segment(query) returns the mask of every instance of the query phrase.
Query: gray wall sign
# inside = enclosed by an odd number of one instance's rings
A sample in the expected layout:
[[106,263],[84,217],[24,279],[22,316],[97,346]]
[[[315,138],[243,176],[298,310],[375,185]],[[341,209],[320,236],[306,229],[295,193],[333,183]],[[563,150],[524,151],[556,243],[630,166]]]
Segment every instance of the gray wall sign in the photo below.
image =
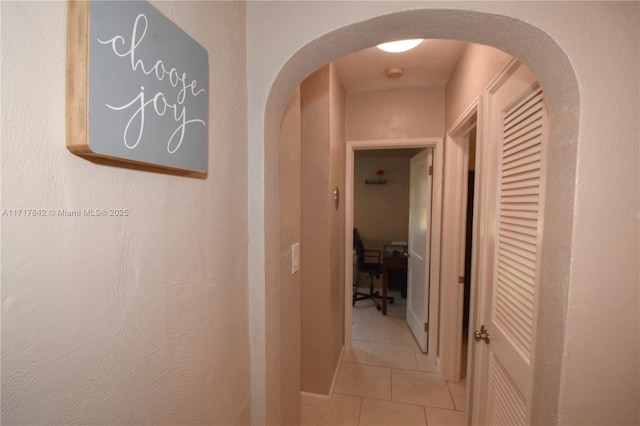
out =
[[164,169],[181,174],[205,176],[208,168],[208,51],[145,1],[102,1],[68,2],[67,117],[67,147],[73,153],[115,164],[122,162],[160,171]]

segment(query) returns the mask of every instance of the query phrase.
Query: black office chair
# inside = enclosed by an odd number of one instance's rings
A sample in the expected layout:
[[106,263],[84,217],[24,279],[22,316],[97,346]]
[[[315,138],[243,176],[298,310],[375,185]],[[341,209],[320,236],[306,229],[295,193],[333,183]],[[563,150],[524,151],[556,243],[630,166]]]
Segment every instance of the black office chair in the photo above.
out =
[[[357,301],[366,300],[373,300],[376,305],[377,310],[380,311],[382,307],[379,302],[382,297],[377,290],[375,293],[373,284],[374,278],[379,278],[382,273],[381,254],[380,250],[369,250],[365,249],[358,230],[354,228],[353,240],[354,250],[356,251],[357,263],[357,269],[359,273],[365,273],[369,275],[370,282],[369,293],[363,293],[354,291],[352,305],[354,306]],[[386,297],[390,304],[394,302],[393,297]]]

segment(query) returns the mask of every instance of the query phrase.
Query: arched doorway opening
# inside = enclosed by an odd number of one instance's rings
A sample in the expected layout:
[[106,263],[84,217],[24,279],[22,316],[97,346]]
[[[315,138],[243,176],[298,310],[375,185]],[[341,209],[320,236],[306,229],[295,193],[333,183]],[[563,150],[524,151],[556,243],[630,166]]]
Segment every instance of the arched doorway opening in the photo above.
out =
[[[323,65],[343,55],[391,39],[414,38],[450,38],[490,45],[506,52],[519,59],[534,72],[546,93],[552,119],[547,176],[550,180],[561,179],[572,184],[551,186],[546,194],[545,215],[545,233],[553,243],[544,246],[541,273],[546,278],[540,290],[542,303],[538,326],[538,335],[564,319],[566,301],[558,296],[568,285],[569,255],[573,204],[567,205],[567,200],[573,200],[576,157],[579,101],[576,79],[570,63],[558,45],[546,34],[533,26],[509,17],[463,10],[439,10],[419,9],[386,15],[348,25],[320,36],[297,50],[283,66],[272,85],[264,112],[264,162],[264,238],[262,242],[264,249],[264,300],[266,324],[263,337],[266,343],[266,358],[270,373],[266,374],[266,365],[255,367],[254,374],[267,379],[263,387],[254,387],[253,396],[259,407],[271,390],[279,389],[283,373],[281,354],[292,349],[280,347],[280,306],[272,300],[280,299],[279,290],[280,275],[284,273],[279,270],[279,232],[278,153],[279,127],[285,105],[291,93],[306,76]],[[536,387],[553,391],[535,394],[534,406],[556,407],[559,384],[559,374],[550,374],[548,369],[543,377],[536,377]],[[545,357],[545,364],[559,371],[563,337],[556,334],[554,338],[539,337],[536,357]],[[264,418],[279,418],[279,412],[268,413],[272,404],[267,403]],[[540,420],[544,423],[544,413],[540,411]],[[259,412],[254,419],[261,424]],[[261,281],[258,275],[253,282]],[[269,400],[279,397],[270,395]],[[442,297],[449,297],[444,291]],[[513,35],[505,38],[505,33]]]

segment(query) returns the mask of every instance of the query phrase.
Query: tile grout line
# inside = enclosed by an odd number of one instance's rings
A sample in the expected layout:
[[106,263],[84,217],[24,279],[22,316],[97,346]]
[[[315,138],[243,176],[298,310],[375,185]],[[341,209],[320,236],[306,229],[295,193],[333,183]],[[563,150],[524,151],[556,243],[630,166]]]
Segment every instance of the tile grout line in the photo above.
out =
[[390,401],[393,402],[393,368],[390,368]]
[[[421,404],[417,404],[405,402],[394,401],[393,382],[394,370],[422,373],[426,373],[430,375],[437,374],[437,372],[427,371],[422,371],[419,367],[418,353],[414,350],[413,355],[413,359],[415,363],[415,368],[395,368],[391,366],[386,367],[369,364],[369,360],[372,348],[372,343],[378,343],[386,345],[391,345],[401,347],[413,347],[413,345],[406,345],[398,344],[393,342],[393,328],[394,324],[375,324],[375,319],[373,315],[371,315],[372,320],[369,324],[380,326],[388,325],[392,334],[390,342],[382,342],[366,340],[367,344],[366,357],[365,361],[363,365],[372,366],[382,368],[388,368],[390,372],[390,403],[395,403],[414,406],[421,407],[425,426],[429,425],[427,417],[427,408],[440,408],[438,407],[433,407]],[[445,381],[453,408],[451,411],[457,412],[456,405],[449,382]],[[361,421],[364,407],[364,397],[360,395],[360,407],[358,421],[359,425]],[[369,397],[369,399],[378,400],[377,398]],[[448,410],[445,407],[440,409]],[[381,399],[378,401],[386,401]]]
[[455,400],[452,394],[452,393],[451,389],[449,385],[449,381],[445,381],[445,382],[447,386],[452,403],[453,407],[454,407],[454,411],[458,411],[457,409]]

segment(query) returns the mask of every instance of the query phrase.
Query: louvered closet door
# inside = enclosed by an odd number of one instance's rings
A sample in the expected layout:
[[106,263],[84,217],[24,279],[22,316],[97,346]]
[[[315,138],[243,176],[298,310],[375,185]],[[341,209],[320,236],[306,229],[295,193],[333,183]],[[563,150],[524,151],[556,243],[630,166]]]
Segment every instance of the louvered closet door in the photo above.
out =
[[544,191],[543,176],[543,158],[546,144],[547,116],[543,94],[533,75],[526,67],[519,65],[490,98],[491,137],[497,168],[492,180],[495,190],[493,194],[495,227],[492,231],[493,241],[490,293],[486,299],[485,325],[490,334],[489,344],[477,342],[487,349],[487,399],[485,425],[524,425],[529,423],[533,367],[533,354],[539,279],[540,245]]

